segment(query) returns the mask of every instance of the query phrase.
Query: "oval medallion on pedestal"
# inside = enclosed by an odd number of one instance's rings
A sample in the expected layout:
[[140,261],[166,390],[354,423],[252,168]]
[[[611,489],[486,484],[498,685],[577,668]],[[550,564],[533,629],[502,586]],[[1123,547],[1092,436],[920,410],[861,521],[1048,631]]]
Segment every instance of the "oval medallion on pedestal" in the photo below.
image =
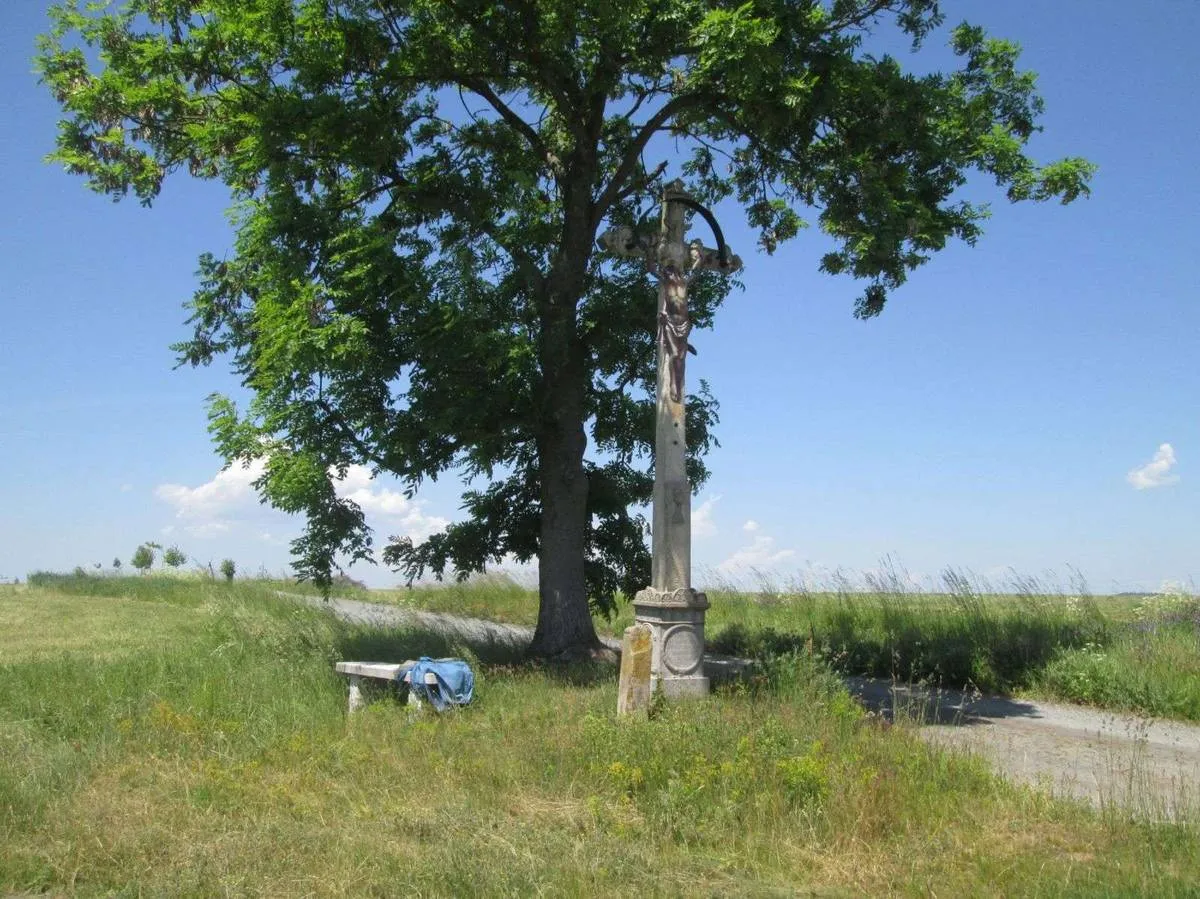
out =
[[679,625],[669,629],[663,638],[662,659],[668,669],[676,675],[687,675],[692,673],[700,666],[703,656],[703,647],[702,642],[695,628],[688,625]]

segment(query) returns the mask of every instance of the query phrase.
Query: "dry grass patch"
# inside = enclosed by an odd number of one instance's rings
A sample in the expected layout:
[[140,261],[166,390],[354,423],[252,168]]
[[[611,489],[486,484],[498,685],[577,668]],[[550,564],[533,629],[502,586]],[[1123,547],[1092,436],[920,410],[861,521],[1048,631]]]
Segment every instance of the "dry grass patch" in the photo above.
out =
[[108,597],[89,599],[52,593],[10,590],[0,593],[0,661],[12,663],[38,658],[50,659],[63,654],[84,655],[95,661],[105,661],[136,652],[157,641],[182,638],[196,630],[197,609],[151,601]]

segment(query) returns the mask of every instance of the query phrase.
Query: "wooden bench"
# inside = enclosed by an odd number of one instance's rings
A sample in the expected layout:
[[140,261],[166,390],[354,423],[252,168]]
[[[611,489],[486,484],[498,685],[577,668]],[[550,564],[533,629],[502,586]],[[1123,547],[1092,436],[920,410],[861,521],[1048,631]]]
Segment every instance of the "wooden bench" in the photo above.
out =
[[[400,685],[406,694],[408,704],[418,706],[423,704],[413,691],[406,689],[411,683],[411,669],[416,663],[413,659],[402,663],[340,662],[335,664],[335,672],[349,677],[349,692],[348,711],[352,713],[362,706],[364,701],[361,690],[361,679],[366,678]],[[425,685],[437,686],[438,682],[435,673],[427,672],[424,677]]]

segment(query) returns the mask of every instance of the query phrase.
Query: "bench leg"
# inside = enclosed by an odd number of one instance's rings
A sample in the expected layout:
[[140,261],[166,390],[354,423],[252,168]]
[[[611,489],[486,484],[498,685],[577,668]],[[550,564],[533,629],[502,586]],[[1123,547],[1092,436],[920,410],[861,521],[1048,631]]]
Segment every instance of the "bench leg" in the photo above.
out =
[[363,703],[362,695],[360,687],[360,678],[356,675],[351,675],[349,679],[349,690],[348,713],[354,713]]

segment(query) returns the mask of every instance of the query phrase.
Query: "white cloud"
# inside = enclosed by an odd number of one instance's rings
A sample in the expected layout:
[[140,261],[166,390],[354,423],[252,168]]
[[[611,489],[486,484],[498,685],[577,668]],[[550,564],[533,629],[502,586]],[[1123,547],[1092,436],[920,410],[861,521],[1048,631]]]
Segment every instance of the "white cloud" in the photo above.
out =
[[1172,446],[1168,443],[1163,443],[1159,447],[1152,460],[1146,464],[1132,470],[1127,475],[1127,481],[1135,488],[1139,490],[1171,485],[1179,481],[1179,477],[1170,473],[1177,460]]
[[[237,463],[217,473],[211,480],[194,487],[171,483],[161,484],[154,490],[156,497],[174,508],[176,522],[167,526],[162,533],[182,533],[196,539],[209,539],[235,530],[246,537],[255,537],[267,545],[285,545],[288,538],[283,536],[294,527],[283,513],[262,506],[252,483],[264,473],[266,461],[259,459],[247,466]],[[422,502],[407,498],[402,491],[379,485],[367,466],[352,465],[341,480],[332,472],[336,494],[357,504],[367,517],[368,522],[382,537],[405,536],[420,540],[447,527],[448,519],[426,514]]]
[[751,533],[758,531],[760,527],[759,523],[754,520],[747,520],[741,528],[745,531]]
[[369,468],[361,465],[353,465],[346,471],[346,476],[335,483],[335,489],[340,497],[353,501],[369,516],[377,516],[385,520],[378,522],[380,529],[387,532],[386,536],[406,536],[419,540],[444,529],[450,523],[446,518],[425,515],[422,502],[408,498],[403,492],[383,487],[372,488],[373,477]]
[[193,488],[177,484],[162,484],[155,488],[155,495],[175,508],[177,518],[209,522],[219,519],[256,497],[252,482],[262,475],[266,463],[259,458],[246,466],[236,463],[218,472],[212,480]]
[[716,567],[718,571],[725,574],[734,574],[749,568],[762,568],[779,563],[794,556],[796,551],[789,549],[777,549],[774,537],[759,535],[754,537],[751,544],[736,551]]
[[125,493],[132,491],[133,485],[129,483],[125,483],[120,486],[120,492]]
[[692,537],[697,538],[714,537],[717,533],[717,528],[713,518],[714,505],[722,499],[720,495],[707,497],[692,513],[691,521]]

